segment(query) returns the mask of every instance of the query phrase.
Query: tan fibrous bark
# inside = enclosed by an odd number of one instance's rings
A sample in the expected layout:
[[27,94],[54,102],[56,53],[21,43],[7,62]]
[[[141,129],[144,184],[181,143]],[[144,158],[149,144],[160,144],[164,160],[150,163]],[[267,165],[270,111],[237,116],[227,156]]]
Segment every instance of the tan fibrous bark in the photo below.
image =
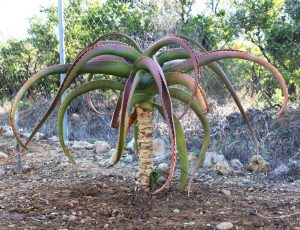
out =
[[137,176],[136,183],[139,187],[145,190],[150,190],[150,176],[153,170],[153,149],[152,126],[152,110],[148,108],[144,108],[139,106],[136,107],[137,119],[137,124],[139,131],[137,140],[138,150],[138,161],[139,167]]

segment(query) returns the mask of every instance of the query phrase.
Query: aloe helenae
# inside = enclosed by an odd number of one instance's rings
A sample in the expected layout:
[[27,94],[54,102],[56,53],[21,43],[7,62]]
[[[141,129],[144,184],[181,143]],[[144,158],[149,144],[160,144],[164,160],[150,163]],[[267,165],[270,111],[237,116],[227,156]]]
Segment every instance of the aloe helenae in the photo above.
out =
[[[70,91],[60,106],[58,117],[58,129],[60,141],[64,152],[70,161],[74,162],[64,143],[62,125],[62,119],[69,104],[79,95],[86,94],[94,90],[108,88],[122,92],[115,107],[111,126],[119,129],[118,143],[113,164],[117,163],[121,158],[129,128],[132,124],[136,124],[137,147],[139,158],[139,172],[137,182],[140,187],[147,189],[150,185],[150,178],[153,167],[152,134],[152,110],[157,109],[164,118],[168,126],[171,146],[171,165],[168,177],[164,184],[153,193],[157,194],[167,188],[173,177],[177,159],[176,152],[179,151],[179,161],[181,173],[181,180],[180,191],[184,190],[186,185],[188,173],[187,150],[183,130],[180,124],[180,120],[186,113],[190,109],[194,111],[202,124],[205,134],[200,154],[196,161],[189,184],[189,190],[195,174],[201,165],[208,147],[210,137],[209,124],[205,115],[208,111],[208,105],[206,95],[200,86],[199,67],[206,65],[212,69],[223,82],[237,104],[246,122],[258,150],[258,142],[254,131],[239,100],[235,91],[221,67],[215,61],[227,58],[239,58],[258,63],[270,71],[278,81],[283,92],[284,98],[283,106],[277,114],[281,115],[286,106],[288,98],[287,88],[283,79],[277,69],[265,60],[244,52],[233,50],[221,50],[210,52],[206,52],[201,45],[189,38],[181,35],[175,35],[167,36],[154,42],[144,51],[127,35],[120,33],[110,33],[101,37],[81,51],[72,64],[59,65],[46,68],[33,75],[21,88],[14,100],[11,111],[11,124],[15,135],[21,146],[25,148],[53,111],[64,93],[81,73],[91,73],[87,82]],[[45,77],[66,72],[66,77],[54,97],[47,111],[35,127],[26,142],[22,141],[15,128],[15,115],[18,104],[25,93],[34,83]],[[175,98],[185,103],[184,112],[177,117],[173,112],[171,98]],[[113,75],[126,80],[124,85],[122,81],[102,80],[93,80],[92,74],[100,74]],[[160,105],[152,102],[155,95],[160,95]],[[173,87],[175,85],[183,85],[189,93]],[[111,36],[122,39],[124,41],[112,40],[104,40]],[[166,49],[169,45],[176,45],[180,48]],[[200,50],[191,47],[195,44]],[[164,47],[165,51],[159,52]]]

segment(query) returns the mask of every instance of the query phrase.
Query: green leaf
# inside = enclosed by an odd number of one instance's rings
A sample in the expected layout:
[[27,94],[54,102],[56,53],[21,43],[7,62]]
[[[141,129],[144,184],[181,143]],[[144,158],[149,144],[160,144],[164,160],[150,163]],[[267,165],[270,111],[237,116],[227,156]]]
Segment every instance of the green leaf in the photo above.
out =
[[63,119],[66,111],[71,102],[79,96],[81,95],[97,89],[111,89],[121,91],[124,89],[124,85],[115,81],[109,80],[96,80],[98,81],[93,81],[86,83],[71,91],[68,94],[65,98],[60,107],[58,114],[58,134],[60,143],[63,150],[65,154],[69,159],[71,162],[75,163],[66,146],[64,141],[63,124]]

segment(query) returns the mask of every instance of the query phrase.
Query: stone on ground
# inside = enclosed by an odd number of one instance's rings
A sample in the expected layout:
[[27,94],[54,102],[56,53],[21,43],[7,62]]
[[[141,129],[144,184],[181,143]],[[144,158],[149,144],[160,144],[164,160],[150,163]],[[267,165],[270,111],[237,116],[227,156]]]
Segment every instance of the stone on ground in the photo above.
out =
[[220,161],[215,164],[214,168],[214,172],[215,172],[220,175],[228,176],[228,175],[232,174],[232,170],[230,166],[229,165],[226,160],[224,161]]
[[5,153],[0,151],[0,159],[8,158],[8,155]]
[[94,145],[95,145],[95,150],[96,154],[99,154],[108,153],[110,149],[110,146],[108,142],[104,141],[96,141]]
[[228,230],[233,228],[233,224],[230,222],[224,222],[217,224],[216,227],[217,230]]
[[169,171],[169,165],[166,163],[160,163],[157,168],[158,169],[162,171],[164,173],[168,173]]
[[39,141],[45,138],[45,134],[40,132],[37,132],[34,137],[33,139],[36,141]]
[[135,140],[133,137],[132,140],[129,142],[128,143],[126,146],[126,149],[131,151],[134,152],[135,152]]
[[265,172],[269,170],[269,168],[270,164],[265,160],[264,159],[261,155],[254,155],[250,160],[248,167],[248,170],[255,172]]
[[93,149],[94,147],[94,145],[86,141],[74,141],[72,145],[72,148],[77,149]]
[[2,126],[0,132],[1,135],[9,137],[9,136],[13,136],[13,132],[11,127],[9,126]]
[[50,137],[49,140],[53,142],[58,142],[59,140],[59,138],[58,137],[54,135],[55,136]]
[[241,160],[236,159],[232,159],[229,163],[229,164],[231,167],[233,171],[233,174],[238,175],[240,175],[244,173],[244,168],[243,164],[239,161]]
[[224,156],[225,155],[218,154],[214,152],[207,152],[205,158],[204,162],[203,163],[203,167],[206,168],[213,168],[217,162],[222,162],[226,160]]

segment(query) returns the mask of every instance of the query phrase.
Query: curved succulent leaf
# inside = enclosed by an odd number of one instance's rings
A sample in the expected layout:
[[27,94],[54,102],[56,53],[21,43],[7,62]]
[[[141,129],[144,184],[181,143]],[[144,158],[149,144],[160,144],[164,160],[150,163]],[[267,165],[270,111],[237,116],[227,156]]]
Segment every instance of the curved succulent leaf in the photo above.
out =
[[207,52],[207,50],[203,47],[205,46],[203,46],[198,42],[191,38],[185,35],[181,34],[176,34],[175,36],[179,37],[186,40],[187,41],[195,45],[203,52]]
[[126,39],[138,52],[142,53],[142,49],[141,48],[131,37],[126,34],[118,32],[112,32],[105,34],[101,36],[94,41],[90,44],[82,49],[82,51],[79,55],[88,49],[107,38],[108,37],[118,37]]
[[119,127],[119,123],[118,121],[121,109],[123,94],[120,94],[117,101],[113,114],[111,122],[111,125],[109,125],[113,128],[117,128]]
[[119,126],[119,133],[118,140],[117,149],[115,157],[116,157],[113,163],[113,164],[117,163],[120,159],[122,155],[125,146],[126,132],[126,127],[128,127],[128,110],[130,106],[130,102],[135,89],[138,82],[138,72],[134,71],[133,71],[126,82],[122,99],[121,110]]
[[185,59],[187,59],[190,57],[188,53],[182,48],[174,48],[172,49],[168,49],[158,54],[156,58],[157,58],[157,62],[162,66],[166,63],[168,63],[171,61],[176,61],[180,62]]
[[69,68],[72,65],[68,64],[64,64],[66,65],[57,65],[46,68],[39,71],[27,80],[18,92],[13,101],[12,104],[10,112],[10,123],[14,134],[17,140],[22,147],[26,149],[25,145],[22,141],[17,131],[16,126],[16,115],[17,107],[23,96],[32,85],[36,82],[42,78],[47,76],[52,75],[63,73],[66,73]]
[[116,55],[132,61],[134,62],[139,56],[139,53],[125,43],[117,42],[102,42],[97,44],[93,47],[92,47],[77,58],[70,68],[69,68],[65,78],[60,87],[58,91],[54,97],[48,109],[42,118],[35,127],[32,132],[25,144],[25,147],[29,143],[35,134],[41,127],[43,125],[54,109],[59,101],[62,95],[79,74],[82,67],[90,60],[100,55]]
[[138,143],[137,145],[138,141],[139,128],[137,124],[138,123],[135,123],[134,128],[134,148],[136,153],[138,153],[139,149],[138,148]]
[[[64,64],[62,65],[57,65],[45,68],[39,71],[29,78],[21,88],[18,92],[13,101],[10,113],[10,121],[15,137],[22,147],[26,149],[26,146],[22,141],[16,129],[15,115],[19,103],[24,95],[31,86],[35,83],[46,77],[57,74],[62,74],[66,73],[71,66],[71,64]],[[117,60],[101,60],[95,61],[91,61],[87,63],[80,69],[80,73],[104,73],[113,75],[121,77],[128,77],[129,73],[131,72],[132,68],[128,63]]]
[[188,110],[191,103],[195,95],[197,90],[197,86],[199,82],[199,64],[196,55],[194,51],[187,41],[179,37],[170,35],[172,36],[167,36],[155,42],[146,49],[143,54],[147,56],[152,57],[158,50],[167,45],[174,44],[176,44],[182,47],[189,55],[192,61],[194,69],[194,75],[195,83],[190,101],[186,106],[182,114],[179,118],[180,119],[185,115]]
[[[85,94],[84,97],[86,101],[89,108],[97,114],[100,115],[102,115],[100,111],[97,110],[93,101],[91,97],[91,95],[89,92]],[[89,74],[86,82],[90,82],[93,76],[93,74]]]
[[[177,147],[179,159],[180,169],[180,192],[184,192],[188,178],[188,155],[185,138],[183,129],[180,123],[180,122],[175,115],[173,115],[175,128],[176,138]],[[153,103],[153,105],[160,113],[164,118],[163,108],[160,105]]]
[[[220,66],[216,63],[211,63],[207,66],[214,71],[219,78],[225,85],[227,89],[233,98],[243,117],[246,123],[248,128],[256,147],[256,151],[258,155],[259,152],[259,142],[257,138],[256,134],[242,105],[237,94],[225,73]],[[172,49],[161,53],[158,59],[162,64],[171,60],[173,60],[172,57],[176,59],[183,59],[188,58],[188,54],[182,49]],[[192,42],[202,50],[205,51],[205,49],[199,43],[194,41],[191,39],[187,40],[191,42]],[[195,51],[197,55],[197,57],[203,55],[199,51]],[[186,67],[182,69],[185,73],[186,70],[187,72]],[[172,63],[175,64],[181,63],[177,60],[176,63]],[[167,64],[170,65],[170,63]],[[185,37],[187,36],[182,36]]]
[[[117,32],[112,32],[105,34],[98,38],[93,42],[87,46],[83,48],[81,53],[76,57],[78,57],[83,53],[90,48],[94,46],[98,43],[102,41],[106,38],[111,36],[115,37],[119,37],[124,38],[131,43],[134,48],[139,52],[142,53],[142,50],[140,46],[129,36],[123,33]],[[93,111],[98,114],[101,115],[101,113],[96,109],[89,93],[86,94],[86,99],[88,104]],[[115,113],[114,113],[112,121],[112,125],[115,122],[114,119],[114,117],[120,115]],[[90,81],[92,79],[92,75],[89,75],[88,79],[86,80]],[[119,113],[119,112],[115,110],[115,111]],[[126,75],[127,76],[130,74]],[[110,126],[112,127],[114,126]]]
[[[234,50],[218,50],[201,54],[198,58],[200,66],[207,65],[211,63],[222,59],[235,58],[246,60],[256,63],[264,67],[272,73],[275,78],[278,82],[282,90],[284,96],[284,100],[281,108],[277,114],[279,115],[283,114],[283,113],[286,108],[288,100],[288,89],[285,82],[283,78],[279,72],[272,64],[265,60],[261,58],[242,51]],[[188,61],[183,61],[179,63],[171,64],[165,66],[164,69],[167,72],[183,72],[181,71],[188,72],[193,69],[193,64],[192,60],[186,60]]]
[[68,157],[71,162],[75,163],[66,146],[64,141],[63,126],[63,119],[66,111],[71,102],[76,98],[81,95],[94,90],[99,89],[104,89],[106,88],[121,91],[124,89],[124,85],[115,81],[109,80],[96,80],[98,81],[94,81],[86,83],[77,88],[72,90],[65,98],[60,107],[58,114],[58,134],[60,143],[63,150],[66,156]]
[[[166,80],[169,87],[173,85],[182,85],[189,89],[192,92],[194,84],[195,84],[194,80],[188,75],[183,73],[175,72],[165,73]],[[208,103],[207,98],[204,91],[200,86],[198,83],[197,88],[197,90],[195,96],[199,103],[201,108],[204,113],[207,113],[209,108],[208,107]]]
[[175,131],[173,119],[172,104],[165,77],[162,70],[157,62],[150,57],[142,56],[134,65],[136,68],[150,71],[155,81],[161,100],[163,107],[167,125],[168,125],[170,137],[171,147],[171,166],[169,175],[165,183],[161,188],[157,189],[154,193],[155,194],[159,193],[167,187],[172,179],[174,174],[176,161],[176,148]]
[[[175,85],[180,85],[184,86],[190,90],[191,91],[193,90],[194,80],[188,75],[183,73],[177,72],[169,72],[165,74],[165,76],[168,87]],[[206,95],[202,88],[198,84],[197,89],[195,96],[199,102],[204,113],[208,112],[208,104]],[[147,86],[148,87],[143,90],[144,93],[150,94],[148,95],[153,95],[158,92],[155,83],[153,82]]]
[[[244,119],[254,142],[256,147],[256,153],[259,154],[259,142],[257,138],[256,134],[244,109],[238,96],[233,86],[230,82],[227,76],[223,70],[217,63],[213,62],[214,63],[208,64],[208,67],[212,69],[220,79],[225,85],[234,100]],[[189,41],[194,44],[198,47],[204,52],[207,52],[205,48],[198,42],[186,36],[182,35],[178,35],[178,36],[182,37],[188,41]],[[197,52],[197,55],[201,55],[201,54]]]
[[[210,141],[210,125],[208,120],[204,114],[203,114],[199,105],[199,104],[194,101],[191,105],[191,108],[195,113],[201,122],[203,127],[204,133],[204,137],[202,146],[200,151],[200,155],[198,157],[191,175],[191,179],[189,181],[188,188],[188,192],[190,192],[191,185],[195,175],[201,166],[202,163],[205,158],[205,155],[207,151]],[[182,90],[174,88],[173,87],[170,91],[171,96],[185,103],[188,103],[190,96],[190,95]]]

